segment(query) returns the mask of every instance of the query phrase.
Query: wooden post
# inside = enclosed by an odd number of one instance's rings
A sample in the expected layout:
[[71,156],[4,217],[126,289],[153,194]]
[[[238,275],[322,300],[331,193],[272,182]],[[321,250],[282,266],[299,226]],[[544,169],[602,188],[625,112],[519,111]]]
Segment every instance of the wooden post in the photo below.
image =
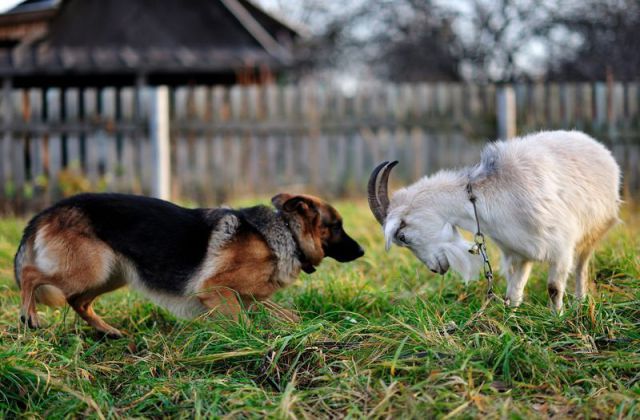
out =
[[150,123],[150,132],[152,147],[153,170],[152,191],[154,197],[166,200],[170,200],[170,152],[169,99],[169,91],[167,86],[159,86],[153,90],[152,99],[152,103]]
[[5,77],[2,82],[2,109],[4,128],[5,130],[0,140],[0,198],[4,197],[6,184],[11,178],[11,153],[13,113],[12,96],[12,81],[10,77]]
[[498,127],[498,139],[508,139],[516,136],[516,108],[515,95],[513,87],[509,85],[505,85],[500,87],[497,93],[496,98],[497,123]]
[[602,129],[606,123],[608,118],[607,89],[607,84],[600,82],[595,84],[595,125],[597,129]]
[[149,194],[151,188],[150,159],[150,144],[149,139],[143,128],[143,124],[148,122],[146,119],[149,113],[149,109],[147,79],[145,73],[138,73],[136,77],[136,81],[134,93],[133,121],[135,128],[133,135],[133,139],[136,157],[135,160],[137,167],[136,173],[138,174],[137,183],[134,192],[140,192]]
[[[83,165],[81,154],[80,135],[76,132],[69,132],[67,135],[67,166],[70,170],[81,174]],[[65,90],[63,99],[65,103],[65,122],[76,123],[80,120],[79,115],[79,97],[80,93],[78,88],[69,88]]]
[[[15,210],[20,213],[24,212],[26,171],[25,159],[25,155],[27,143],[27,139],[26,135],[21,133],[13,136],[12,141],[12,170]],[[24,121],[25,111],[25,100],[26,92],[21,89],[17,89],[12,92],[11,106],[14,108],[13,115],[14,121]]]
[[136,81],[134,97],[134,108],[133,110],[134,116],[133,116],[136,123],[140,121],[143,116],[144,110],[143,97],[143,93],[147,85],[146,75],[143,73],[138,73],[136,76]]
[[[62,168],[63,159],[62,152],[62,138],[60,132],[54,131],[48,134],[48,143],[47,147],[48,165],[47,163],[49,181],[48,182],[47,197],[48,203],[60,198],[61,193],[59,175]],[[52,125],[61,123],[61,93],[59,88],[48,88],[46,92],[47,110],[46,119],[47,117],[47,123]]]

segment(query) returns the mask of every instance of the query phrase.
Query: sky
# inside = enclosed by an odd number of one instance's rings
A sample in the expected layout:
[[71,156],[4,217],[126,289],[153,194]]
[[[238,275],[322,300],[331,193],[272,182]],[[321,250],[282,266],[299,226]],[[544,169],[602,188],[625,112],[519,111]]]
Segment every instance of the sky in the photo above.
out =
[[0,12],[3,12],[9,9],[19,3],[23,1],[24,0],[0,0]]

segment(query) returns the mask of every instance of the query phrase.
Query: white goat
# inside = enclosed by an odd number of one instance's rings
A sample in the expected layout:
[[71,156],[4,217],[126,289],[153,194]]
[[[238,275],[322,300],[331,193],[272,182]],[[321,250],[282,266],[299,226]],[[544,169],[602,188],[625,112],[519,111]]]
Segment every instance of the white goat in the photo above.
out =
[[469,253],[470,245],[459,234],[458,227],[476,233],[476,219],[466,188],[469,183],[475,196],[481,231],[493,239],[503,253],[502,270],[507,279],[506,299],[510,305],[517,306],[522,302],[524,289],[534,261],[549,262],[548,291],[553,309],[561,312],[563,295],[570,270],[575,267],[576,281],[576,297],[581,300],[587,291],[588,279],[588,263],[597,241],[618,221],[620,170],[610,152],[594,139],[579,131],[549,131],[511,140],[491,143],[484,148],[479,165],[456,171],[441,171],[395,192],[389,202],[387,190],[389,173],[397,162],[384,162],[375,169],[369,181],[369,206],[383,227],[387,250],[392,243],[408,248],[433,271],[443,274],[451,267],[467,280],[477,274],[482,264],[480,257]]

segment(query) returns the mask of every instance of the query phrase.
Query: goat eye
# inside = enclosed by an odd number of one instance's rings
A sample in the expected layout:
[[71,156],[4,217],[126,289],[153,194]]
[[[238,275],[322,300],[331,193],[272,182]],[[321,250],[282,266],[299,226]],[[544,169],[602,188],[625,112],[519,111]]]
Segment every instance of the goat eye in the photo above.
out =
[[404,232],[400,231],[399,233],[398,231],[397,237],[398,241],[402,242],[403,243],[407,244],[407,241]]

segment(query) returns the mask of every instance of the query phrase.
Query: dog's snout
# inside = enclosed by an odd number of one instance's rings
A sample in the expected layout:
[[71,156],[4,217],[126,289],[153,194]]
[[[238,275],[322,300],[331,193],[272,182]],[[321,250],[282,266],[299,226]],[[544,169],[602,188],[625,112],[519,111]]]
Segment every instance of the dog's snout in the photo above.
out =
[[349,245],[345,251],[341,254],[342,259],[339,257],[334,257],[339,261],[343,261],[345,262],[352,261],[361,257],[365,254],[364,249],[355,241],[351,240],[350,247]]
[[325,250],[325,255],[335,259],[340,262],[349,262],[354,260],[363,256],[365,252],[361,246],[354,240],[345,233],[344,233],[338,242],[330,244]]

